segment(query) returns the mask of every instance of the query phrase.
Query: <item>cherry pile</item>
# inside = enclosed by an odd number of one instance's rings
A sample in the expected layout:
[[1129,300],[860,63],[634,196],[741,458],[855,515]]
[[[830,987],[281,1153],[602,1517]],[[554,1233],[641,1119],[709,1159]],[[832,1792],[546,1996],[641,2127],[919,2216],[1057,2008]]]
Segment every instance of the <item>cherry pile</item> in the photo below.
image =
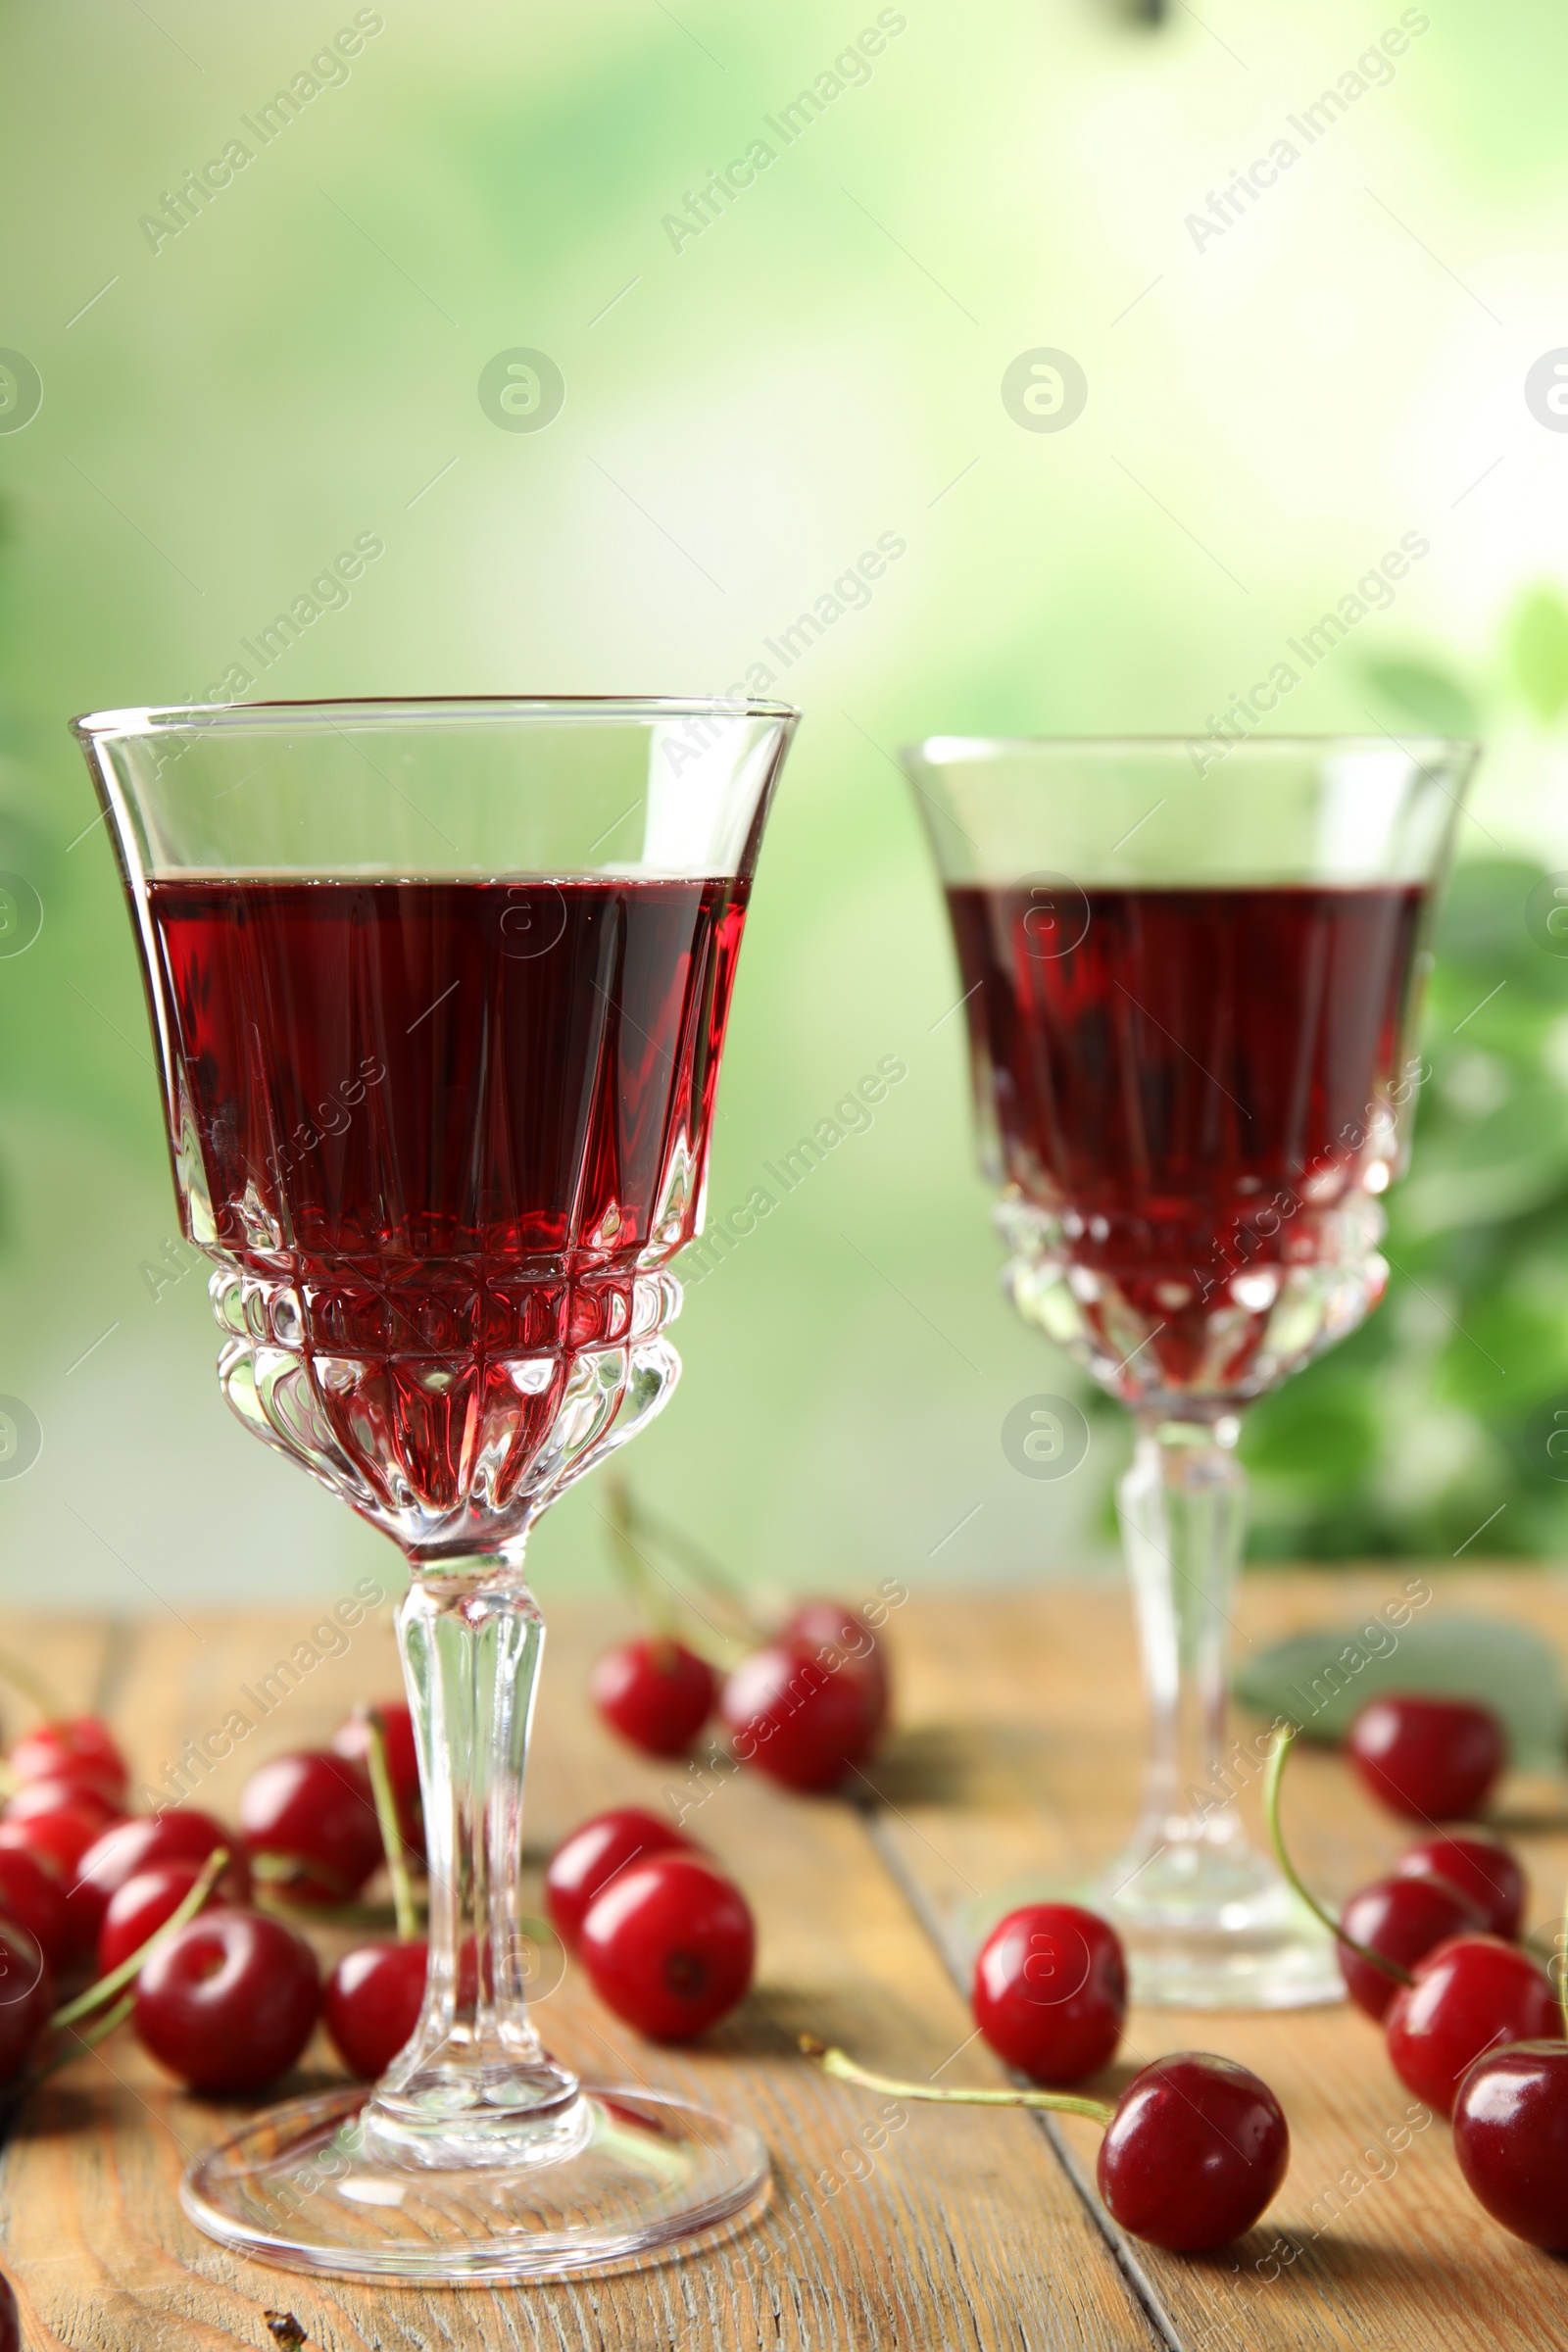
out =
[[[808,1600],[768,1635],[753,1624],[724,1572],[682,1534],[632,1501],[624,1481],[609,1480],[612,1555],[641,1610],[660,1629],[606,1651],[590,1671],[589,1693],[601,1716],[625,1741],[651,1756],[671,1757],[685,1753],[717,1711],[736,1756],[799,1792],[825,1792],[870,1756],[891,1706],[888,1667],[870,1615],[887,1610],[876,1602],[869,1613],[832,1599]],[[677,1588],[648,1555],[661,1548],[701,1583],[712,1610],[727,1618],[746,1653],[732,1672],[724,1675],[676,1632],[682,1605]]]
[[1436,2111],[1452,2119],[1459,2167],[1479,2202],[1516,2235],[1553,2252],[1568,2252],[1568,1993],[1560,1994],[1535,1956],[1517,1941],[1528,1891],[1523,1870],[1506,1844],[1477,1830],[1436,1826],[1476,1812],[1495,1785],[1508,1751],[1501,1727],[1487,1709],[1467,1702],[1394,1692],[1369,1702],[1352,1724],[1348,1743],[1351,1764],[1369,1791],[1401,1818],[1423,1820],[1436,1832],[1402,1853],[1391,1874],[1351,1895],[1336,1922],[1303,1886],[1286,1851],[1279,1824],[1280,1780],[1297,1733],[1281,1731],[1270,1763],[1265,1803],[1276,1853],[1291,1884],[1339,1939],[1341,1964],[1351,2001],[1383,2025],[1388,2055],[1401,2082]]
[[[370,2033],[362,2020],[379,2009],[353,1953],[332,1972],[324,1998],[317,1957],[299,1923],[353,1902],[387,1852],[380,1820],[384,1812],[405,1885],[407,1858],[422,1850],[416,1759],[408,1709],[391,1703],[349,1719],[328,1748],[270,1760],[243,1788],[237,1831],[189,1804],[141,1815],[127,1812],[127,1769],[111,1730],[97,1717],[52,1718],[15,1743],[5,1763],[8,1796],[0,1813],[0,1977],[25,1990],[0,2004],[0,2082],[64,2062],[127,2019],[142,2044],[188,2087],[215,2093],[258,2089],[296,2063],[321,2015],[350,2067],[356,2067]],[[424,1944],[397,1948],[403,1981],[417,1973],[418,1990],[393,2050],[409,2035],[422,1996]],[[56,1988],[94,1979],[61,2005]],[[378,1773],[386,1788],[379,1813],[373,1780]]]
[[692,2039],[717,2022],[742,1999],[752,1981],[757,1936],[750,1909],[740,1891],[697,1846],[670,1823],[638,1808],[620,1808],[594,1817],[565,1838],[551,1860],[545,1881],[546,1910],[563,1942],[581,1959],[594,1989],[609,2008],[651,2039],[674,2042]]

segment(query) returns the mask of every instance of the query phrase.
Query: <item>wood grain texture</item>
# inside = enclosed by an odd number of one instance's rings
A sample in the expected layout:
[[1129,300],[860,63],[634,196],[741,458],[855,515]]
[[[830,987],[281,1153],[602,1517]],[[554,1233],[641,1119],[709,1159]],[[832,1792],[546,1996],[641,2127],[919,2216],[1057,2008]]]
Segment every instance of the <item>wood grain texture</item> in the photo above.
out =
[[[672,2085],[750,2120],[763,2132],[778,2167],[775,2204],[759,2226],[696,2260],[580,2283],[430,2293],[319,2282],[236,2260],[192,2230],[176,2204],[181,2166],[227,2126],[224,2110],[174,2092],[124,2031],[46,2084],[18,2119],[0,2166],[0,2237],[23,2299],[28,2352],[177,2352],[270,2344],[265,2307],[293,2310],[313,2345],[353,2352],[548,2345],[580,2352],[684,2349],[999,2346],[1143,2352],[1160,2336],[1055,2153],[1024,2116],[909,2110],[883,2138],[875,2102],[827,2080],[795,2053],[802,2029],[844,2041],[875,2065],[925,2080],[947,2065],[1001,2080],[974,2048],[967,2010],[854,1804],[792,1800],[751,1775],[660,1771],[612,1746],[582,1700],[588,1657],[607,1637],[603,1624],[562,1608],[554,1618],[530,1788],[530,1851],[540,1857],[575,1821],[611,1802],[660,1802],[666,1780],[711,1790],[687,1822],[743,1883],[760,1920],[758,1989],[699,2050],[655,2051],[615,2024],[570,1969],[540,2007],[550,2044],[590,2077]],[[384,1607],[340,1643],[310,1615],[149,1619],[110,1641],[99,1627],[12,1623],[0,1635],[76,1676],[69,1694],[85,1699],[106,1668],[115,1676],[115,1716],[140,1780],[156,1788],[182,1770],[193,1801],[231,1816],[240,1780],[267,1755],[320,1742],[354,1698],[395,1689],[394,1652]],[[191,1755],[247,1693],[269,1695],[271,1711],[224,1761],[198,1770]],[[312,2087],[336,2070],[319,2040],[290,2089]]]
[[[1242,2247],[1199,2263],[1127,2246],[1177,2340],[1191,2352],[1210,2347],[1385,2348],[1557,2347],[1568,2341],[1568,2268],[1523,2246],[1487,2219],[1465,2190],[1443,2120],[1426,2121],[1389,2067],[1376,2027],[1347,2007],[1273,2017],[1135,2012],[1110,2085],[1160,2052],[1209,2046],[1251,2067],[1276,2088],[1294,2135],[1291,2175],[1275,2206]],[[937,1938],[956,1953],[957,1916],[973,1892],[1030,1875],[1069,1876],[1111,1855],[1134,1820],[1142,1737],[1131,1613],[1121,1590],[1049,1589],[982,1603],[956,1595],[914,1602],[901,1617],[901,1738],[876,1766],[875,1837]],[[1359,1792],[1339,1756],[1305,1749],[1293,1759],[1285,1801],[1293,1847],[1310,1881],[1336,1899],[1382,1871],[1408,1839]],[[1241,1639],[1262,1642],[1312,1626],[1350,1625],[1404,1586],[1403,1569],[1382,1575],[1260,1575],[1243,1581]],[[1560,1920],[1568,1862],[1568,1783],[1510,1783],[1499,1799],[1534,1884],[1533,1921]],[[1568,1657],[1568,1587],[1558,1577],[1489,1572],[1432,1577],[1434,1611],[1452,1605],[1510,1615],[1535,1625]],[[1096,2132],[1069,2119],[1050,2128],[1091,2202]],[[1243,1802],[1260,1833],[1255,1780]]]

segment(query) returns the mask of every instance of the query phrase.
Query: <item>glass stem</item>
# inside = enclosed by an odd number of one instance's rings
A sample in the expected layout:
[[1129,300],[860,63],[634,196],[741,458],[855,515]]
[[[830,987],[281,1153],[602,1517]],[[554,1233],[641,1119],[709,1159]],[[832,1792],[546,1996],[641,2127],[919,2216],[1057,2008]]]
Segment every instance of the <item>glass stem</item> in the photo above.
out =
[[523,1776],[544,1629],[517,1553],[412,1564],[411,1587],[398,1614],[399,1641],[419,1755],[429,1874],[428,1962],[423,2009],[415,2035],[377,2086],[365,2123],[385,2151],[434,2164],[516,2161],[522,2146],[554,2141],[578,2103],[576,2079],[547,2058],[528,2018],[526,1991],[539,1952],[521,1906],[520,1870]]
[[1152,1728],[1144,1812],[1137,1842],[1146,1851],[1182,1844],[1236,1845],[1244,1839],[1226,1772],[1228,1666],[1233,1598],[1246,1531],[1248,1481],[1235,1453],[1240,1420],[1229,1412],[1204,1420],[1140,1416],[1134,1458],[1118,1489],[1118,1507],[1140,1632]]

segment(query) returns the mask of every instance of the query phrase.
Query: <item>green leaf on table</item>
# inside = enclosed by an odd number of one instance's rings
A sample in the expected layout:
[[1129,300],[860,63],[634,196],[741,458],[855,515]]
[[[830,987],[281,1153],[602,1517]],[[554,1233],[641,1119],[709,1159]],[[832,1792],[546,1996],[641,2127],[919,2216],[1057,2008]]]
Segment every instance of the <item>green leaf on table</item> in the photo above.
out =
[[1521,1769],[1549,1769],[1562,1764],[1566,1706],[1557,1655],[1537,1632],[1516,1622],[1454,1610],[1396,1630],[1375,1613],[1356,1624],[1294,1636],[1242,1662],[1234,1677],[1235,1694],[1265,1716],[1291,1715],[1310,1739],[1342,1740],[1355,1713],[1371,1696],[1399,1690],[1474,1699],[1492,1708],[1507,1728],[1512,1762]]
[[1523,597],[1511,624],[1509,649],[1517,680],[1536,717],[1546,725],[1555,720],[1568,703],[1568,605],[1556,588],[1539,587]]
[[1471,697],[1455,678],[1422,662],[1379,659],[1366,662],[1363,671],[1372,685],[1396,710],[1421,728],[1441,735],[1467,738],[1479,732],[1479,716]]

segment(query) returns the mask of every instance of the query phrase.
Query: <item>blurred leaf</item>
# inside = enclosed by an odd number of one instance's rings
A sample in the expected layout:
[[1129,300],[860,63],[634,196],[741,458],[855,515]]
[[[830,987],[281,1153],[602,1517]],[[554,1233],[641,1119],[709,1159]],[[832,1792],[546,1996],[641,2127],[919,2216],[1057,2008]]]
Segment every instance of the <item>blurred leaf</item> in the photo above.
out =
[[1517,1084],[1506,1102],[1479,1122],[1424,1132],[1418,1161],[1399,1198],[1400,1229],[1422,1239],[1460,1225],[1515,1217],[1551,1200],[1568,1186],[1568,1096],[1549,1079],[1530,1077]]
[[1515,963],[1532,945],[1524,929],[1524,908],[1532,891],[1545,878],[1541,866],[1523,858],[1488,858],[1466,861],[1453,869],[1439,914],[1435,945],[1439,956],[1486,968],[1492,977]]
[[1532,591],[1521,601],[1510,631],[1510,651],[1513,666],[1523,693],[1540,721],[1550,724],[1568,704],[1568,606],[1558,589],[1543,587]]
[[[1379,1691],[1415,1690],[1475,1699],[1492,1708],[1507,1728],[1513,1764],[1526,1769],[1550,1768],[1563,1760],[1564,1693],[1556,1654],[1540,1635],[1518,1623],[1456,1611],[1396,1629],[1377,1616],[1356,1625],[1295,1636],[1243,1662],[1233,1681],[1237,1696],[1265,1715],[1292,1715],[1313,1739],[1343,1740],[1355,1712]],[[1372,1642],[1394,1644],[1382,1657],[1373,1653]]]
[[1413,661],[1374,660],[1365,663],[1364,672],[1371,684],[1402,715],[1425,730],[1447,736],[1470,737],[1479,731],[1479,715],[1469,695],[1454,678],[1425,663]]

